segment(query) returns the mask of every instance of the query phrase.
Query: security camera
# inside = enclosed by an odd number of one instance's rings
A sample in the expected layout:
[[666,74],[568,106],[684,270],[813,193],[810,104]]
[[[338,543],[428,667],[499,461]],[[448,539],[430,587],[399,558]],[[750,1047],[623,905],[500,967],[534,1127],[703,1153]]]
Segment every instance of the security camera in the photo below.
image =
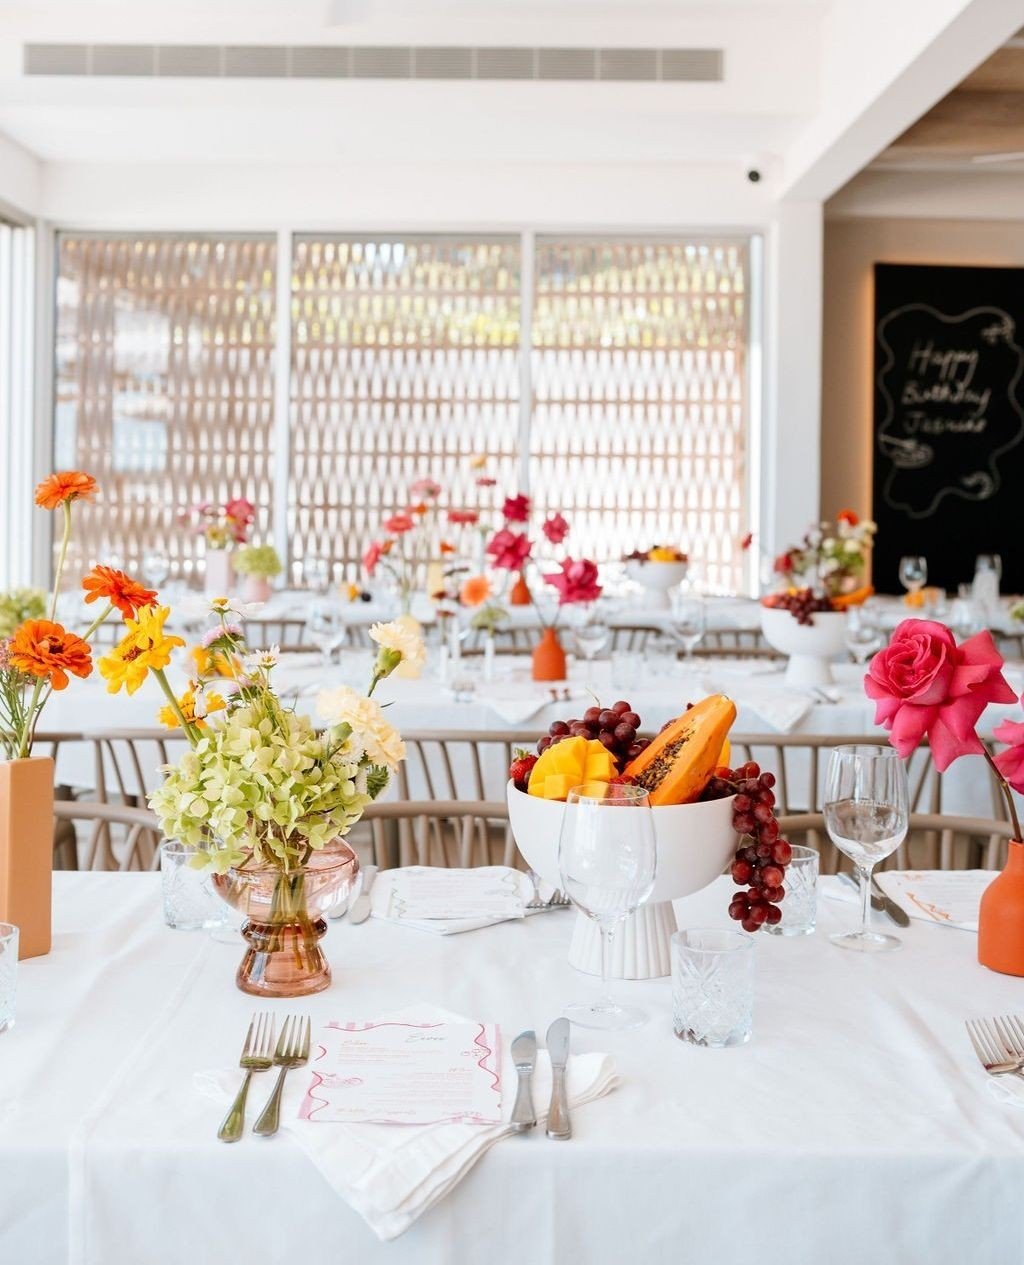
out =
[[758,183],[762,179],[760,169],[754,167],[747,169],[746,177],[750,183]]

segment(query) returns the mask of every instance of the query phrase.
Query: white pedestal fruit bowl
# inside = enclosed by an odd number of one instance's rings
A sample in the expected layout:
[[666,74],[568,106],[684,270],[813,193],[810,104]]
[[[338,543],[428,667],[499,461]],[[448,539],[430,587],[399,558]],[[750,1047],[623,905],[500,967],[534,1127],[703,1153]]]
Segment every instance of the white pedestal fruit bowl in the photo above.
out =
[[657,610],[668,610],[670,605],[668,593],[684,581],[688,572],[688,563],[680,561],[642,561],[634,558],[627,563],[626,570],[628,578],[637,583],[647,590],[647,608]]
[[[720,876],[733,857],[738,839],[732,825],[732,797],[718,800],[652,808],[657,851],[657,867],[654,888],[648,901],[616,927],[611,946],[610,977],[620,979],[649,979],[671,974],[670,937],[678,928],[672,901],[698,892]],[[520,791],[509,780],[507,792],[510,820],[517,847],[533,871],[546,883],[559,889],[562,885],[558,852],[563,815],[574,808],[561,801],[548,800]],[[586,974],[601,974],[600,934],[598,924],[578,912],[569,954],[569,964]]]
[[817,611],[812,614],[813,623],[809,625],[800,624],[788,609],[761,606],[762,633],[772,647],[788,657],[785,679],[787,684],[797,688],[830,685],[834,680],[831,661],[845,650],[846,611]]

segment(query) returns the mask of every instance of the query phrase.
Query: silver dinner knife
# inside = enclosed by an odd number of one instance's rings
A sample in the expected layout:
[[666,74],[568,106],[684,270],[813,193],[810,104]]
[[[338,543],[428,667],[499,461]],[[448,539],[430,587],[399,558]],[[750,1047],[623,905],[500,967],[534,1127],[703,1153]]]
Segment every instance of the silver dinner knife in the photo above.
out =
[[377,871],[378,867],[369,865],[362,869],[362,880],[359,894],[351,903],[348,914],[348,921],[353,924],[360,924],[369,918],[371,911],[371,902],[370,893]]
[[518,1035],[511,1044],[511,1052],[518,1079],[517,1093],[511,1116],[510,1123],[514,1130],[524,1132],[536,1126],[536,1118],[532,1094],[532,1079],[536,1058],[537,1047],[535,1031],[529,1030]]
[[552,1068],[552,1094],[548,1112],[546,1133],[549,1138],[560,1140],[570,1139],[572,1135],[565,1078],[570,1046],[570,1020],[560,1017],[552,1023],[548,1030],[546,1040]]
[[[886,895],[872,874],[870,886],[870,902],[873,909],[883,912],[896,924],[902,927],[910,927],[910,918],[899,904]],[[860,888],[859,881],[852,875],[845,872],[840,872],[838,877],[859,892]]]

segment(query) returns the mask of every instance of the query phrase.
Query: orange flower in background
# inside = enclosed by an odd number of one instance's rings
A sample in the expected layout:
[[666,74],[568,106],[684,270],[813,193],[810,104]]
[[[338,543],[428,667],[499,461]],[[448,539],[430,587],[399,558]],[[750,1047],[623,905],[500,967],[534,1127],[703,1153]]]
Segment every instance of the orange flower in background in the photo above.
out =
[[478,606],[487,600],[491,595],[491,586],[486,576],[479,575],[470,577],[464,582],[460,591],[460,600],[464,606]]
[[409,512],[412,514],[422,517],[428,512],[428,508],[425,502],[421,502],[411,506]]
[[439,542],[439,552],[443,555],[450,555],[455,553],[456,549],[454,545],[447,541],[443,540]]
[[79,499],[90,500],[98,490],[98,485],[92,476],[80,471],[65,471],[51,474],[38,485],[35,491],[35,503],[42,508],[52,510],[65,503]]
[[837,521],[845,523],[851,527],[859,525],[859,517],[855,511],[848,509],[843,509],[837,515]]
[[82,581],[86,604],[105,598],[127,619],[135,616],[139,609],[156,603],[157,593],[144,587],[119,570],[97,564]]
[[87,678],[92,670],[91,652],[87,643],[58,624],[45,620],[28,620],[17,629],[9,644],[8,661],[12,666],[29,675],[47,679],[54,690],[64,690],[69,684],[68,672],[80,678]]

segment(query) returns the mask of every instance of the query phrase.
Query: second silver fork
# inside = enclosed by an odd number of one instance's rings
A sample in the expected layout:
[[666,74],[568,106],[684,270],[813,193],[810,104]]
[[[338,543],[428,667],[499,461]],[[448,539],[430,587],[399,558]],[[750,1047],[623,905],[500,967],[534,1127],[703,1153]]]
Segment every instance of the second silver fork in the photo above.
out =
[[243,1131],[247,1095],[253,1073],[269,1070],[272,1065],[275,1028],[272,1016],[265,1012],[253,1016],[246,1035],[239,1064],[245,1071],[245,1077],[233,1103],[218,1132],[218,1138],[225,1142],[239,1141]]
[[987,1072],[996,1076],[1010,1074],[1024,1076],[1024,1024],[1017,1016],[1007,1016],[1002,1019],[966,1020],[967,1032],[978,1057]]
[[309,1058],[311,1038],[311,1022],[309,1017],[289,1016],[285,1021],[273,1058],[273,1064],[281,1069],[271,1096],[253,1127],[253,1133],[262,1136],[271,1136],[278,1130],[281,1098],[287,1072],[291,1069],[305,1064]]

